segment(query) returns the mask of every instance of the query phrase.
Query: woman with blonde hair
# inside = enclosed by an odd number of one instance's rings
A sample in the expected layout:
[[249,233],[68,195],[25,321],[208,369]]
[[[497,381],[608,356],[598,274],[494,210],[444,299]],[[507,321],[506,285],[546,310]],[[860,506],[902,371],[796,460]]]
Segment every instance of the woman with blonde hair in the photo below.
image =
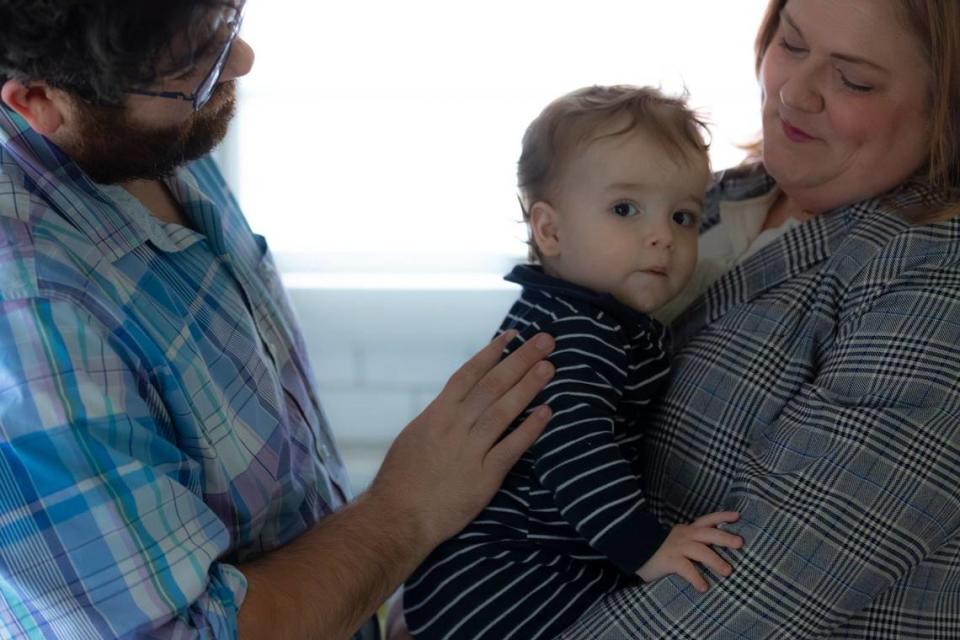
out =
[[723,172],[708,193],[697,286],[672,324],[676,340],[673,375],[662,404],[651,418],[645,448],[646,487],[654,512],[667,524],[692,520],[696,514],[721,510],[740,511],[741,520],[727,528],[745,539],[742,550],[717,549],[735,569],[703,594],[676,577],[618,591],[593,608],[564,638],[960,638],[960,279],[960,4],[952,0],[771,0],[757,39],[757,68],[763,96],[762,161]]

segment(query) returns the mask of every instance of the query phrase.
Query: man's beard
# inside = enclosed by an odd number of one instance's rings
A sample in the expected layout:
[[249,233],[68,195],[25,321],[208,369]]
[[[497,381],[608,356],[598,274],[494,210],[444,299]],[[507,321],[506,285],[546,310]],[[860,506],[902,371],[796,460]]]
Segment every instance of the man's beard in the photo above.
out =
[[231,81],[219,84],[207,104],[184,123],[164,128],[150,128],[131,122],[128,113],[121,108],[77,103],[74,143],[63,148],[73,161],[97,183],[114,184],[134,180],[156,180],[170,175],[178,168],[209,153],[223,140],[235,111],[235,82]]

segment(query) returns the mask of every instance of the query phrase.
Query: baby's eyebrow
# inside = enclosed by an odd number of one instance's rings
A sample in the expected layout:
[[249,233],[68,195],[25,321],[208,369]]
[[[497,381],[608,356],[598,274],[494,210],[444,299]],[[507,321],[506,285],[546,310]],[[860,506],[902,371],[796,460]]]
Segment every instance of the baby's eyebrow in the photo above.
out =
[[651,185],[635,182],[618,182],[607,185],[606,190],[611,191],[640,190],[650,188]]

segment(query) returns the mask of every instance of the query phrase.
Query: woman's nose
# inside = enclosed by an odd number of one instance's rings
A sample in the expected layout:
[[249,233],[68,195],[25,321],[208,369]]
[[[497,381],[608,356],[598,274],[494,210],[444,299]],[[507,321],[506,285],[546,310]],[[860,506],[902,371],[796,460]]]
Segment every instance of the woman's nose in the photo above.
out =
[[822,110],[824,105],[823,98],[816,86],[810,74],[798,74],[785,81],[781,86],[779,92],[779,97],[782,104],[790,108],[809,113],[816,113]]

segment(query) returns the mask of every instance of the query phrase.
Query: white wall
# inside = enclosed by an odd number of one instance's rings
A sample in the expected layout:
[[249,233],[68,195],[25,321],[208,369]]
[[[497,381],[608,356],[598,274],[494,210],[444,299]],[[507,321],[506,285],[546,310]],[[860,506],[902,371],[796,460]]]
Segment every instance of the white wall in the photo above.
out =
[[515,194],[515,164],[523,131],[544,105],[559,94],[587,84],[654,84],[674,93],[687,88],[692,106],[702,109],[714,121],[712,159],[717,168],[735,163],[743,156],[738,146],[755,136],[759,123],[759,94],[753,73],[752,42],[766,0],[594,0],[588,3],[559,0],[488,0],[479,4],[442,0],[356,0],[336,3],[250,0],[243,35],[258,53],[254,70],[240,85],[241,109],[220,158],[254,230],[267,236],[291,293],[319,379],[319,392],[358,489],[367,484],[391,438],[431,400],[451,372],[491,336],[516,293],[498,279],[525,251]]

